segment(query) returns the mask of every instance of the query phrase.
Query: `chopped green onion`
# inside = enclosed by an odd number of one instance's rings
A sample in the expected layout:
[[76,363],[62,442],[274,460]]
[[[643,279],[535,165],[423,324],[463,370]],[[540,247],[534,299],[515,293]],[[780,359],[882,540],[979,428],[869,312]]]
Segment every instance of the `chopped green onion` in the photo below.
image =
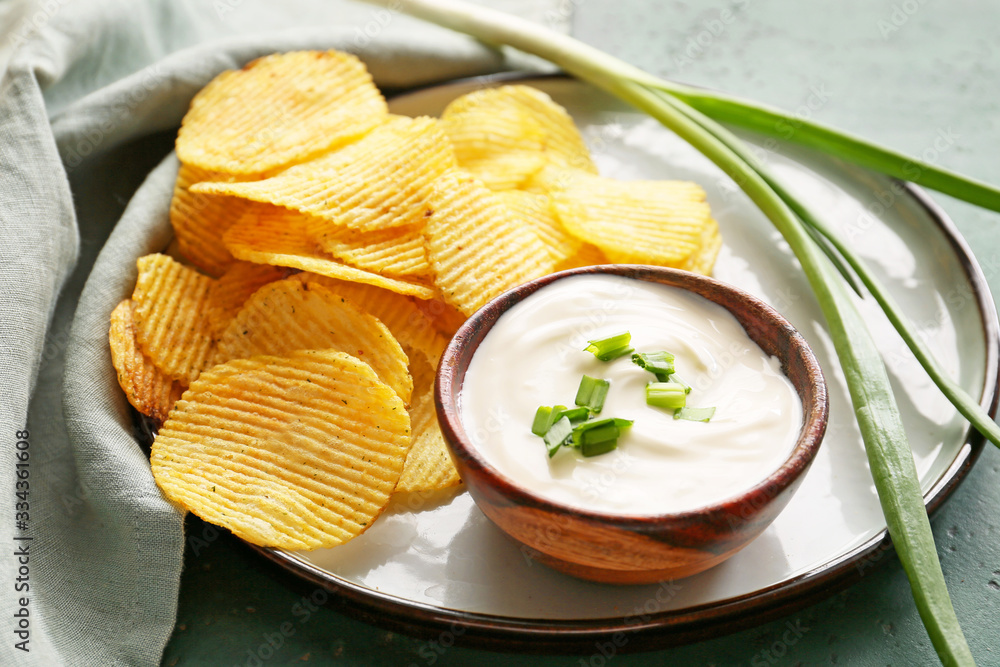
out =
[[617,448],[617,443],[619,435],[618,430],[613,424],[607,427],[587,432],[583,435],[580,447],[581,454],[585,457],[591,457],[603,454]]
[[682,380],[678,374],[674,373],[669,376],[666,380],[660,380],[680,384],[684,386],[685,393],[690,394],[692,388],[683,379]]
[[548,406],[540,406],[537,410],[532,425],[531,430],[534,435],[540,436],[544,436],[551,427],[553,422],[552,418],[553,408]]
[[543,437],[550,459],[558,451],[560,447],[573,437],[573,428],[568,418],[564,416],[558,419]]
[[647,353],[637,353],[632,355],[632,361],[640,367],[656,375],[658,381],[663,382],[668,381],[668,377],[675,372],[674,363],[675,358],[673,354],[665,351],[658,351]]
[[626,331],[606,338],[594,340],[590,340],[588,346],[583,350],[591,352],[601,361],[609,361],[630,353],[634,351],[630,344],[631,337],[629,332]]
[[584,375],[579,386],[575,401],[576,405],[586,407],[595,414],[599,414],[603,407],[610,385],[610,381],[603,379],[594,378],[590,376]]
[[533,434],[543,437],[560,417],[565,416],[574,423],[586,420],[590,414],[589,408],[581,407],[571,409],[561,405],[551,407],[547,406],[538,407],[531,428]]
[[697,408],[693,407],[683,407],[674,411],[673,419],[683,419],[693,421],[707,422],[715,415],[716,407]]
[[575,427],[572,434],[573,446],[579,448],[583,456],[588,457],[599,455],[615,449],[622,430],[626,429],[632,425],[633,421],[615,418],[604,419],[586,422]]
[[570,420],[570,422],[575,423],[586,421],[590,416],[590,409],[587,407],[576,407],[578,408],[566,409],[561,412],[561,416],[564,416]]
[[674,382],[657,382],[646,385],[646,403],[651,406],[676,409],[682,408],[686,405],[687,393],[683,384]]

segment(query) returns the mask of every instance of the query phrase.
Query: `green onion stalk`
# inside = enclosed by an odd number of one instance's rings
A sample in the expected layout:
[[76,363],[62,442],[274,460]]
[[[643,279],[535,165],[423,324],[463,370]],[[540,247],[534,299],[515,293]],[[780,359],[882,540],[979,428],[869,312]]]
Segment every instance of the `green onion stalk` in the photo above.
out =
[[948,376],[903,313],[856,254],[819,217],[784,187],[721,122],[773,136],[791,125],[796,131],[782,138],[903,180],[908,180],[989,209],[1000,212],[1000,190],[814,122],[732,96],[665,81],[572,38],[516,17],[455,0],[394,0],[394,8],[495,45],[507,45],[550,61],[570,74],[612,94],[653,117],[708,157],[736,182],[782,234],[797,257],[823,311],[848,387],[890,536],[910,583],[916,606],[939,657],[944,665],[975,665],[950,600],[938,558],[912,454],[881,356],[856,306],[849,288],[858,290],[855,275],[875,299],[934,382],[971,424],[992,442],[1000,447],[1000,429],[979,404]]

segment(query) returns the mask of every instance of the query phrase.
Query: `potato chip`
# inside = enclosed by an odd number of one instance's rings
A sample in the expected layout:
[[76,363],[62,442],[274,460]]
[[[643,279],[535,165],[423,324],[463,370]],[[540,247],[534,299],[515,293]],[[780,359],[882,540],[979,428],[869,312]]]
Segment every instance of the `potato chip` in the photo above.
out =
[[513,214],[531,226],[552,256],[556,264],[564,262],[580,251],[583,243],[564,229],[552,210],[550,196],[518,190],[508,190],[497,195]]
[[598,173],[583,139],[567,112],[544,93],[532,87],[521,85],[509,85],[472,92],[454,100],[442,114],[443,126],[453,144],[460,166],[479,178],[489,187],[499,190],[519,187],[535,173],[548,164],[577,169],[593,174]]
[[420,351],[435,369],[449,340],[438,331],[434,324],[416,305],[422,301],[415,302],[407,297],[385,289],[360,283],[348,282],[305,272],[295,275],[295,279],[321,285],[334,293],[344,297],[353,302],[378,319],[385,325],[411,358],[411,367],[413,363],[409,350]]
[[690,268],[716,229],[702,188],[694,183],[679,181],[620,181],[594,176],[579,176],[566,187],[552,191],[553,209],[568,232],[600,248],[611,262],[652,264],[686,269]]
[[721,248],[722,242],[722,238],[716,221],[713,218],[710,223],[711,231],[709,238],[703,242],[702,246],[696,257],[692,261],[688,269],[693,272],[699,273],[706,276],[711,275],[715,261]]
[[242,70],[224,71],[195,96],[181,126],[176,143],[177,155],[183,163],[203,169],[236,174],[261,174],[301,162],[356,140],[383,122],[387,116],[387,105],[364,66],[355,56],[335,51],[301,51],[263,57],[248,63]]
[[323,249],[335,257],[354,266],[384,275],[402,277],[412,276],[425,277],[431,274],[421,231],[423,226],[422,222],[419,226],[394,227],[365,233],[349,227],[328,228],[323,238]]
[[295,268],[347,281],[367,284],[385,288],[391,291],[424,299],[431,298],[436,294],[436,290],[426,283],[392,278],[344,264],[323,252],[307,235],[301,221],[301,216],[278,207],[255,208],[229,229],[224,236],[224,242],[235,257],[247,261]]
[[435,368],[415,351],[410,355],[411,371],[414,381],[414,395],[409,411],[411,425],[412,443],[396,490],[402,492],[438,490],[456,485],[461,481],[438,424],[434,399]]
[[213,350],[213,339],[208,315],[209,295],[213,283],[212,279],[178,263],[165,255],[153,254],[139,258],[137,283],[132,298],[135,303],[134,317],[136,336],[141,348],[159,368],[175,379],[190,385],[209,361]]
[[488,103],[481,104],[485,90],[459,97],[449,105],[442,115],[442,126],[455,151],[456,160],[461,167],[481,180],[493,190],[503,190],[516,188],[546,164],[544,149],[545,134],[541,124],[525,110],[514,107],[500,109]]
[[220,276],[235,260],[222,242],[222,236],[226,229],[239,219],[248,204],[246,200],[233,197],[205,195],[190,192],[191,185],[199,182],[216,180],[235,181],[240,179],[216,172],[212,172],[181,164],[175,186],[170,208],[170,218],[178,247],[185,258],[197,268],[214,277]]
[[413,387],[406,354],[386,326],[352,302],[322,286],[292,279],[266,284],[249,298],[218,340],[216,362],[223,362],[236,358],[246,358],[258,355],[278,355],[301,349],[335,349],[355,356],[369,364],[383,381],[394,389],[406,404],[410,400]]
[[259,546],[309,550],[342,544],[365,531],[384,509],[399,478],[410,444],[409,419],[401,399],[364,363],[340,351],[297,351],[283,357],[265,356],[236,360],[208,369],[185,393],[154,440],[150,459],[154,477],[167,498],[209,522],[227,528],[237,536]]
[[292,271],[287,268],[236,260],[212,286],[209,296],[209,310],[208,315],[213,333],[218,337],[236,315],[247,299],[265,284],[286,278]]
[[415,305],[434,325],[440,333],[449,338],[454,335],[462,324],[467,320],[467,316],[453,306],[438,298],[423,300],[414,300]]
[[110,320],[109,338],[113,365],[116,370],[119,384],[126,395],[130,403],[135,409],[159,423],[166,419],[175,402],[180,398],[185,388],[183,384],[167,376],[138,348],[133,317],[133,302],[129,299],[125,299],[113,310]]
[[591,266],[611,263],[600,249],[593,245],[588,243],[583,243],[577,252],[558,264],[554,270],[559,271],[587,266]]
[[456,164],[452,150],[435,119],[396,117],[358,142],[314,160],[290,168],[274,177],[250,183],[200,183],[192,187],[193,192],[233,195],[264,203],[270,203],[312,215],[307,231],[321,247],[325,246],[325,236],[346,226],[363,232],[403,226],[422,226],[428,210],[426,199],[436,177]]
[[531,176],[520,188],[525,191],[533,193],[550,195],[557,191],[569,189],[594,175],[586,171],[554,165],[548,165]]
[[445,301],[453,305],[466,315],[470,315],[492,298],[519,284],[551,272],[555,263],[536,233],[525,223],[517,220],[492,192],[474,178],[454,171],[439,179],[430,199],[433,210],[425,229],[429,260],[435,272],[437,284]]

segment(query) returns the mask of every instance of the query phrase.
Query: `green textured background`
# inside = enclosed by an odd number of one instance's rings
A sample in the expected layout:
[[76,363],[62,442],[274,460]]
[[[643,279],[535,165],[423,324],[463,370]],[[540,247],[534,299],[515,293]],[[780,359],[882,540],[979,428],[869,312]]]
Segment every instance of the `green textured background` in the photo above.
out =
[[[1000,182],[1000,39],[1000,3],[927,1],[802,3],[786,0],[741,0],[725,3],[577,0],[566,2],[574,36],[658,74],[727,91],[793,110],[799,108],[818,86],[830,99],[813,114],[818,119],[916,155],[932,148],[938,132],[953,132],[958,140],[936,159],[941,164],[987,181]],[[380,665],[717,665],[931,665],[937,662],[911,600],[905,576],[894,557],[847,590],[771,624],[694,645],[658,652],[613,656],[516,656],[462,648],[439,649],[427,642],[387,632],[349,618],[326,607],[295,607],[313,591],[227,535],[200,543],[205,525],[191,517],[177,628],[165,653],[163,665],[257,665],[253,656],[269,636],[292,629],[282,645],[259,664]],[[932,521],[945,572],[958,614],[980,666],[1000,665],[1000,453],[990,446],[961,488]],[[996,295],[1000,293],[1000,218],[935,194],[972,246]],[[781,640],[789,622],[806,631],[791,644]]]

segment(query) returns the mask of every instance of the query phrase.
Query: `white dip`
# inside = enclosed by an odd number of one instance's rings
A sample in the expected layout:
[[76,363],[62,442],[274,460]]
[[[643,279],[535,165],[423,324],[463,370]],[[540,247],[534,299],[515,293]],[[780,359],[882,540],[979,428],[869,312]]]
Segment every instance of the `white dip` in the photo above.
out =
[[[797,394],[777,363],[750,340],[735,318],[719,305],[680,289],[616,276],[573,276],[545,286],[505,313],[486,336],[468,368],[459,402],[464,427],[487,462],[512,481],[542,497],[571,506],[616,514],[656,514],[694,509],[737,495],[772,473],[789,455],[801,427],[802,409]],[[583,374],[610,380],[611,386],[599,418],[614,417],[635,420],[610,453],[584,459],[575,448],[563,447],[550,460],[542,439],[530,431],[537,407],[573,404]],[[675,373],[692,387],[686,403],[691,407],[717,407],[709,423],[674,420],[671,411],[645,405],[645,385],[656,377],[632,363],[630,354],[605,363],[583,350],[589,340],[602,338],[627,330],[636,352],[668,351],[675,355]]]

